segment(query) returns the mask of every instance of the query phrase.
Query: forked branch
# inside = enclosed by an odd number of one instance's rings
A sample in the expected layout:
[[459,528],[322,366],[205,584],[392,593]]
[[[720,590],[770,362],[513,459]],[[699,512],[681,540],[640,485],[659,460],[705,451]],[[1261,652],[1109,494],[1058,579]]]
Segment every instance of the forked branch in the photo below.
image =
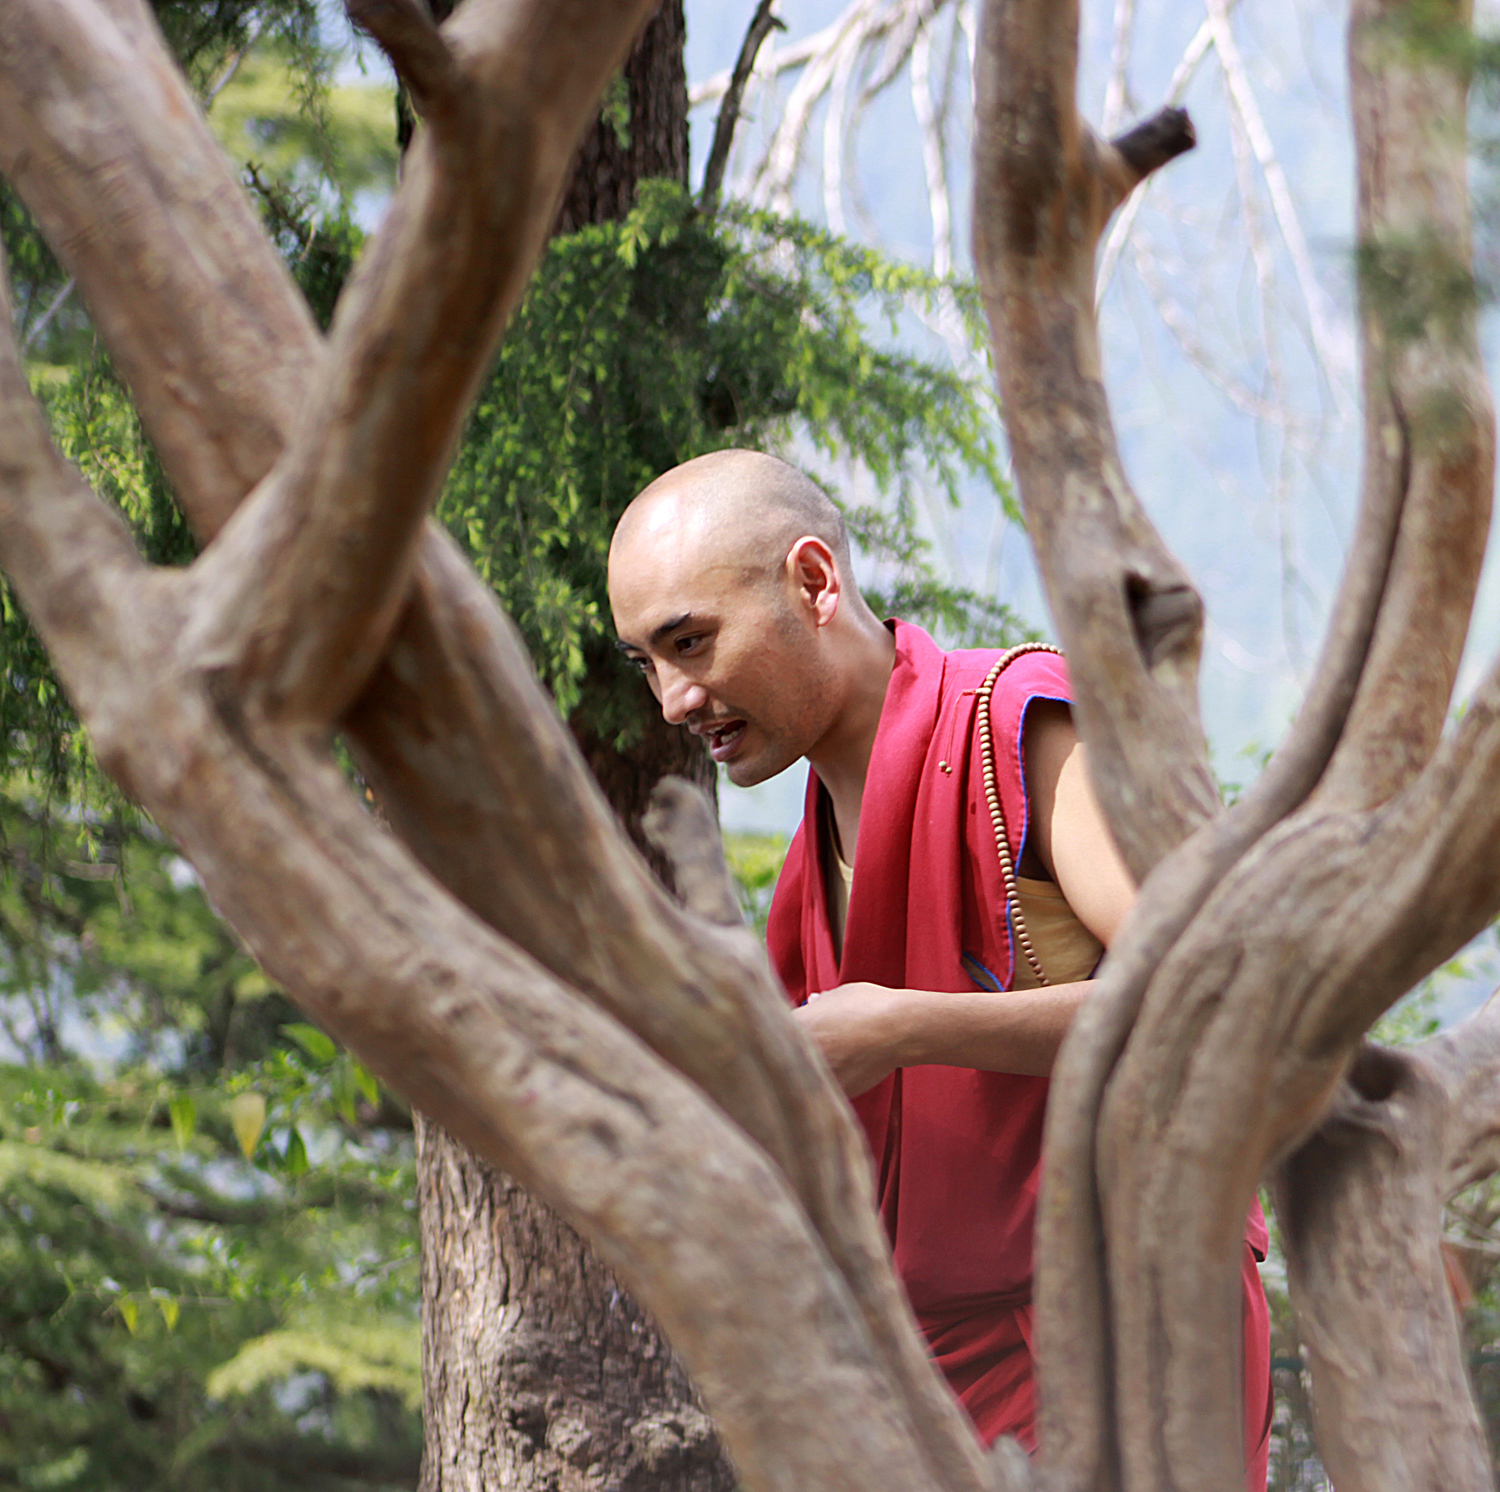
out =
[[[513,6],[498,0],[471,0],[444,34],[428,21],[421,0],[383,0],[365,5],[361,17],[392,45],[396,66],[411,71],[427,115],[388,215],[341,295],[320,380],[295,436],[266,480],[205,557],[205,592],[224,599],[201,644],[216,666],[237,666],[266,712],[333,725],[365,684],[405,601],[420,529],[451,460],[467,409],[548,231],[562,178],[590,110],[649,7],[646,0],[605,5]],[[511,59],[524,44],[529,66],[517,71]]]
[[1186,117],[1171,111],[1121,138],[1129,153],[1094,137],[1076,111],[1077,5],[1025,0],[984,7],[977,63],[975,258],[989,318],[1017,478],[1059,634],[1071,661],[1079,723],[1089,747],[1094,784],[1128,865],[1139,879],[1218,808],[1196,706],[1196,671],[1201,638],[1201,602],[1141,509],[1122,471],[1103,387],[1093,300],[1094,251],[1111,212],[1145,173],[1190,144]]
[[380,44],[407,90],[414,110],[426,122],[451,109],[465,90],[463,77],[424,0],[346,0],[346,9],[352,23],[368,33]]

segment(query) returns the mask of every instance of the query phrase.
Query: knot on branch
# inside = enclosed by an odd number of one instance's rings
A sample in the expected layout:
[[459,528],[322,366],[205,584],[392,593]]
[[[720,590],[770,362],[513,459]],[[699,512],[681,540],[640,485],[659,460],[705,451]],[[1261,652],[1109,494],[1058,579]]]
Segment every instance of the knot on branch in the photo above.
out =
[[1138,574],[1128,574],[1125,583],[1126,601],[1137,645],[1148,671],[1184,652],[1195,651],[1201,634],[1203,609],[1201,599],[1191,585],[1181,582],[1163,584]]
[[1167,106],[1110,142],[1133,174],[1135,184],[1196,145],[1195,131],[1187,110]]
[[371,36],[386,54],[409,93],[413,107],[420,118],[428,119],[456,101],[463,81],[453,55],[431,15],[424,0],[345,0],[345,9],[351,23]]
[[714,925],[738,927],[744,923],[724,854],[715,813],[707,795],[684,778],[672,776],[664,778],[652,791],[650,804],[641,820],[641,830],[650,844],[668,860],[680,899],[689,911]]

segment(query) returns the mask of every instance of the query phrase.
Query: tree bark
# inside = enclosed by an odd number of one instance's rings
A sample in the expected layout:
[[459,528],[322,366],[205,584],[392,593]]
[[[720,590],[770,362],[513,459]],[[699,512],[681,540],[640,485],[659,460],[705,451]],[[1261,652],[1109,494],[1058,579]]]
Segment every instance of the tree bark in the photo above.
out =
[[688,105],[684,50],[686,33],[683,0],[665,0],[637,40],[619,82],[606,95],[606,106],[586,133],[559,206],[554,232],[561,235],[592,224],[622,219],[633,206],[637,183],[649,177],[666,177],[688,186]]
[[680,1364],[652,1322],[578,1234],[508,1178],[424,1118],[418,1122],[419,1196],[422,1236],[425,1439],[421,1492],[442,1488],[546,1488],[561,1492],[686,1492],[731,1485],[713,1431]]
[[[421,1492],[479,1492],[494,1487],[572,1492],[599,1488],[669,1492],[727,1492],[735,1478],[684,1369],[658,1329],[581,1235],[509,1177],[489,1166],[436,1124],[420,1125],[417,1168],[423,1256],[424,1452]],[[687,182],[687,101],[682,0],[666,0],[634,45],[618,84],[627,108],[602,111],[585,133],[564,194],[554,233],[620,217],[630,210],[638,180],[654,175]],[[685,775],[713,791],[712,766],[697,740],[665,723],[644,692],[636,739],[623,748],[594,728],[591,700],[610,685],[611,658],[595,658],[569,727],[604,795],[660,878],[671,888],[669,861],[647,842],[640,826],[654,788],[666,775]]]

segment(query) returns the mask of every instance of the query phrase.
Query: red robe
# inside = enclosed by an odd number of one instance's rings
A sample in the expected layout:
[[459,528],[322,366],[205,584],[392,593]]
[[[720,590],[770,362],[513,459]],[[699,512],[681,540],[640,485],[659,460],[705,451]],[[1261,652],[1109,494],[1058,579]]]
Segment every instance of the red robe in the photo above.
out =
[[[964,966],[976,962],[1003,988],[1010,987],[1013,957],[993,828],[984,801],[975,715],[977,689],[998,655],[988,650],[945,653],[919,628],[896,622],[896,657],[865,785],[841,962],[835,955],[824,879],[817,776],[810,772],[804,820],[788,852],[771,908],[767,939],[773,961],[794,1003],[845,982],[864,981],[895,987],[970,992],[977,987]],[[1033,1241],[1047,1079],[930,1065],[899,1070],[853,1102],[877,1163],[877,1198],[901,1279],[933,1356],[987,1444],[1005,1433],[1036,1449],[1031,1352]],[[1046,653],[1021,656],[1002,673],[991,704],[1000,797],[1018,862],[1028,823],[1021,752],[1025,713],[1033,699],[1069,700],[1063,660]],[[1252,1249],[1264,1257],[1266,1226],[1257,1203],[1250,1216],[1244,1264],[1245,1305],[1247,1485],[1255,1492],[1264,1488],[1270,1417],[1269,1342],[1266,1304]]]

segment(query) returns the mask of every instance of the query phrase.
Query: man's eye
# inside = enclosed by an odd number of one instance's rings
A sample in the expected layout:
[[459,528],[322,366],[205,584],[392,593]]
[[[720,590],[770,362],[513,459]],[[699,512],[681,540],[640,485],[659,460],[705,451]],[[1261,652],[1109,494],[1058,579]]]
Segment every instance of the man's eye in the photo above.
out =
[[695,634],[674,639],[675,650],[680,654],[692,652],[703,640],[703,636]]

